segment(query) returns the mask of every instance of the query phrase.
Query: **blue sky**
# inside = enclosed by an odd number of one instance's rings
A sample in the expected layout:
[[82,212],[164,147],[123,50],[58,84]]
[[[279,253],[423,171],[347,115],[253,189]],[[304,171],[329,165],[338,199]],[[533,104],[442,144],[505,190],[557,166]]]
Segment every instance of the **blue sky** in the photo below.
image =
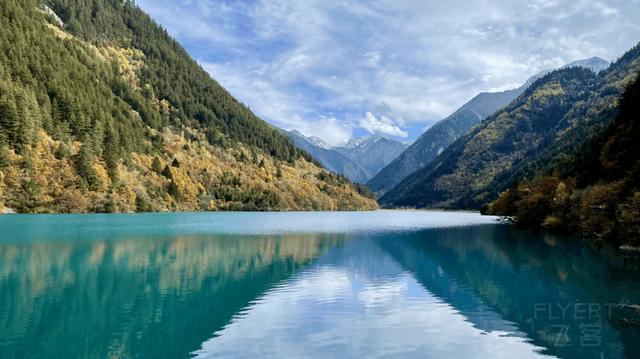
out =
[[285,129],[296,129],[307,135],[317,136],[334,145],[371,133],[381,133],[403,141],[412,141],[432,124],[448,115],[479,92],[509,89],[519,86],[532,74],[579,59],[595,56],[613,60],[640,41],[640,0],[565,1],[551,0],[482,0],[470,1],[394,0],[344,1],[322,0],[255,0],[251,1],[195,0],[137,0],[137,4],[168,30],[211,75],[263,119]]

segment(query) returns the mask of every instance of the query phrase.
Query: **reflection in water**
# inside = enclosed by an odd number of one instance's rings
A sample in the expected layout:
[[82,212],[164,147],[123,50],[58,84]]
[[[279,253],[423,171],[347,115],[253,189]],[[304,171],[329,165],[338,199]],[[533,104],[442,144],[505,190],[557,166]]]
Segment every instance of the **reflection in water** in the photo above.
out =
[[[198,216],[195,231],[186,231],[189,219],[176,228],[151,222],[148,217],[124,217],[126,229],[103,230],[55,227],[50,237],[40,228],[36,242],[14,230],[14,238],[0,240],[0,357],[140,357],[144,358],[215,357],[408,357],[525,358],[529,357],[606,358],[640,357],[639,328],[620,320],[617,308],[606,305],[623,301],[640,302],[640,279],[618,258],[605,259],[570,239],[532,234],[499,224],[393,232],[381,226],[365,232],[361,223],[341,235],[324,233],[257,235],[206,234]],[[248,215],[224,215],[234,229]],[[63,218],[80,226],[86,217]],[[292,222],[300,215],[311,222],[310,214],[290,214]],[[136,230],[136,220],[145,222]]]
[[595,255],[593,251],[569,239],[537,235],[504,226],[486,226],[448,230],[435,230],[409,235],[395,241],[377,240],[381,247],[389,253],[427,289],[460,311],[474,326],[485,331],[504,330],[494,319],[495,315],[513,324],[530,338],[535,345],[544,347],[546,353],[565,358],[632,358],[640,356],[640,332],[638,327],[617,325],[616,314],[619,303],[629,301],[636,303],[640,302],[640,282],[636,273],[630,273],[623,267],[612,266],[612,261]]
[[109,241],[81,241],[22,244],[0,244],[0,327],[2,331],[0,354],[9,353],[18,357],[165,357],[169,358],[184,357],[260,294],[289,276],[341,240],[335,236],[298,236],[281,237],[197,236]]
[[[378,247],[376,239],[358,238],[343,246],[332,250],[311,266],[267,293],[201,347],[196,354],[203,358],[289,357],[346,358],[378,357],[445,358],[449,357],[478,358],[528,358],[543,357],[537,351],[542,349],[529,344],[526,339],[506,331],[484,332],[475,328],[452,306],[424,289],[409,272],[404,271],[400,264]],[[380,240],[396,241],[393,236],[383,236]],[[505,322],[495,314],[495,321]]]

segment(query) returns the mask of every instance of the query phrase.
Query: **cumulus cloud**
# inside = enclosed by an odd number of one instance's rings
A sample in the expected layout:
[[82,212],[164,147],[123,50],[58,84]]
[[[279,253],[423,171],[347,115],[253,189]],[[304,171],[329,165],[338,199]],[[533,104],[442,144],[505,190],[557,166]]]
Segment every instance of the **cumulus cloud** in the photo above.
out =
[[405,138],[409,135],[407,132],[400,129],[392,120],[385,116],[378,117],[371,113],[372,112],[367,112],[365,116],[359,123],[361,127],[371,134],[376,133]]
[[[521,84],[532,74],[579,59],[596,56],[612,60],[636,44],[640,36],[640,1],[592,0],[560,1],[556,0],[452,0],[445,2],[430,0],[374,0],[368,1],[284,0],[220,1],[204,0],[137,0],[138,4],[158,21],[194,55],[216,79],[261,117],[281,127],[320,132],[328,142],[342,141],[343,136],[362,133],[362,120],[372,129],[381,127],[388,132],[415,138],[424,126],[448,115],[479,92],[491,89],[507,89]],[[394,115],[377,112],[376,107],[383,102]],[[375,122],[361,116],[368,112],[376,115]],[[389,124],[382,116],[393,119]]]
[[352,127],[333,117],[331,118],[322,117],[311,120],[305,120],[297,116],[293,116],[294,121],[289,125],[285,126],[287,130],[297,130],[306,135],[307,136],[312,136],[319,137],[332,146],[341,146],[347,143],[352,137]]

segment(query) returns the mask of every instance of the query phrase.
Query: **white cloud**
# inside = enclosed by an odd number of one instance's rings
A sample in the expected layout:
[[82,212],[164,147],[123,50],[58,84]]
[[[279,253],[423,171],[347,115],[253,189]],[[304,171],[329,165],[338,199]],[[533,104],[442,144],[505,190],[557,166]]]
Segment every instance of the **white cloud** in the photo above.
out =
[[319,137],[331,145],[336,146],[344,145],[352,136],[352,125],[344,120],[340,120],[334,117],[316,114],[309,108],[304,106],[305,100],[294,93],[287,92],[285,88],[279,88],[272,82],[268,81],[261,75],[260,71],[252,72],[247,69],[246,73],[241,69],[245,67],[235,67],[228,64],[221,65],[213,63],[201,62],[201,66],[207,71],[235,96],[241,99],[261,116],[282,128],[288,130],[297,130],[306,135]]
[[603,16],[608,17],[614,17],[619,15],[619,10],[615,8],[609,6],[601,2],[596,2],[594,5],[595,8],[600,11]]
[[[233,8],[220,3],[212,3],[205,6],[199,3],[197,7],[187,6],[183,3],[177,2],[143,0],[138,3],[144,10],[151,14],[154,18],[167,26],[172,35],[178,37],[187,37],[211,43],[212,42],[230,47],[236,44],[238,39],[228,33],[231,25],[218,22],[214,23],[209,22],[206,15],[214,13],[230,17]],[[204,16],[196,16],[200,14]]]
[[321,268],[313,267],[274,288],[242,310],[234,319],[202,344],[200,348],[191,354],[198,358],[237,357],[282,357],[305,358],[348,357],[450,357],[453,349],[457,357],[470,358],[552,358],[540,352],[544,349],[536,345],[512,324],[489,310],[481,313],[486,325],[505,329],[486,331],[476,328],[464,313],[437,298],[407,273],[391,278],[382,283],[374,278],[375,273],[365,270],[350,270],[344,263],[332,264]]
[[[582,58],[597,56],[613,60],[640,40],[640,1],[592,0],[562,1],[558,0],[451,0],[446,2],[418,0],[329,1],[325,0],[258,0],[254,2],[197,0],[137,0],[138,4],[176,36],[213,76],[260,116],[279,126],[315,132],[329,142],[341,141],[359,126],[361,114],[369,112],[377,115],[376,121],[364,120],[368,127],[403,134],[409,127],[420,128],[446,116],[479,92],[491,89],[505,89],[522,83],[534,73]],[[383,102],[394,115],[377,112],[376,107]],[[381,116],[394,120],[386,123]]]
[[322,117],[309,120],[304,120],[298,116],[293,116],[294,121],[289,125],[284,127],[288,130],[294,129],[298,130],[307,136],[312,136],[319,137],[332,146],[341,146],[347,143],[352,136],[353,131],[349,125],[333,117],[331,118]]
[[375,115],[368,111],[365,116],[359,123],[361,127],[370,133],[377,133],[404,138],[408,136],[407,132],[400,129],[392,120],[385,116],[376,117]]
[[406,282],[398,281],[389,283],[385,283],[377,285],[369,285],[357,294],[358,299],[363,303],[364,307],[369,308],[384,305],[405,296],[408,289],[408,286]]

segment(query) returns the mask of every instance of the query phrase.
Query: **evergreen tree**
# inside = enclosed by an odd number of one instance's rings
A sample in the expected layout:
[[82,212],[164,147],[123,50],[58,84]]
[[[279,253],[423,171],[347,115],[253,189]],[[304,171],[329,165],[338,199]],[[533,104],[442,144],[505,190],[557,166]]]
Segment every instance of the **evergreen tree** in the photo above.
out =
[[136,212],[151,212],[153,209],[151,205],[141,196],[140,195],[136,195],[136,201],[135,199],[136,207]]
[[169,183],[167,191],[173,197],[177,199],[179,199],[181,195],[181,193],[177,185],[174,180],[171,180]]
[[80,178],[82,184],[87,186],[91,188],[95,188],[99,181],[95,172],[93,168],[93,155],[90,150],[88,143],[85,143],[81,145],[79,153],[77,154],[75,164],[77,173]]
[[0,97],[0,129],[4,132],[2,133],[6,138],[6,140],[10,146],[15,147],[18,141],[17,137],[19,125],[18,122],[18,112],[16,106],[15,99],[9,93],[2,93],[2,97]]
[[6,141],[2,135],[0,133],[0,171],[2,171],[9,167],[11,164],[11,159],[10,159],[8,147]]
[[22,166],[25,172],[27,173],[26,180],[21,183],[22,191],[22,200],[20,201],[21,211],[26,212],[36,212],[41,205],[40,195],[42,191],[41,187],[35,179],[35,168],[32,156],[30,152],[25,152],[22,157]]
[[114,183],[117,181],[118,161],[119,160],[118,147],[118,141],[116,132],[114,131],[112,127],[108,127],[105,134],[103,155],[111,181]]
[[162,164],[159,157],[157,156],[155,156],[152,163],[152,170],[157,173],[160,174],[164,171],[163,170]]
[[117,211],[117,207],[114,201],[111,193],[110,192],[107,196],[106,201],[104,207],[104,212],[107,213],[116,213]]
[[173,177],[171,169],[168,165],[165,165],[164,169],[163,169],[161,174],[166,178],[169,179],[173,179]]
[[41,127],[40,110],[35,95],[30,91],[20,91],[16,96],[16,104],[18,111],[18,128],[16,145],[22,154],[32,143],[36,142],[37,129]]

